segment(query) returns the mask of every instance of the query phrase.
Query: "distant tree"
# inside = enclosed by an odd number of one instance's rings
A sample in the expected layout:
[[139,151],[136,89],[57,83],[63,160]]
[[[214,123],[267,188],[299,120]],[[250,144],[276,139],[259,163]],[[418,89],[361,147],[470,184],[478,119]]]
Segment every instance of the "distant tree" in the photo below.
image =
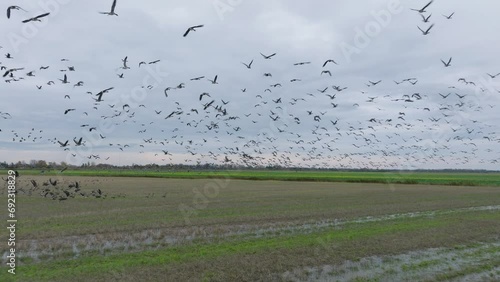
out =
[[41,160],[39,160],[37,161],[35,166],[40,169],[46,169],[48,166],[46,162],[47,161]]

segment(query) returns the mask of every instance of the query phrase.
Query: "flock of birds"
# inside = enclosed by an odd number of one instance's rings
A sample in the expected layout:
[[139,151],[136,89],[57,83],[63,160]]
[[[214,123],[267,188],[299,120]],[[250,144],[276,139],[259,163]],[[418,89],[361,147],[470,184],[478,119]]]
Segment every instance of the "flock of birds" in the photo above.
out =
[[[90,191],[86,191],[89,189],[84,189],[83,186],[88,185],[94,187],[99,186],[100,179],[85,179],[81,180],[84,185],[81,185],[79,181],[69,181],[59,177],[54,179],[50,178],[40,183],[34,179],[28,179],[21,178],[19,172],[15,170],[16,182],[16,189],[14,193],[20,195],[24,195],[29,197],[36,196],[42,197],[47,199],[56,200],[60,202],[77,197],[99,199],[105,199],[109,196],[99,188],[95,188]],[[125,196],[121,194],[110,197],[113,198]],[[9,182],[7,178],[2,177],[2,179],[5,183]],[[7,189],[3,189],[1,194],[5,193]],[[46,171],[41,171],[42,175]],[[67,167],[60,172],[61,174]]]
[[[44,128],[34,126],[29,130],[14,128],[8,132],[4,129],[8,124],[0,123],[0,140],[10,140],[19,144],[51,144],[77,157],[79,147],[94,147],[93,151],[84,156],[90,161],[115,162],[121,153],[146,154],[151,162],[166,164],[173,162],[192,164],[214,163],[231,165],[292,167],[296,166],[320,168],[327,167],[392,169],[411,163],[420,166],[460,166],[473,162],[492,164],[498,163],[500,137],[494,125],[483,122],[473,117],[486,110],[496,110],[496,105],[477,100],[475,93],[498,95],[475,80],[465,77],[456,77],[456,83],[433,93],[414,90],[423,82],[416,77],[404,77],[391,81],[376,79],[368,80],[362,85],[336,85],[324,79],[331,77],[333,71],[342,67],[338,60],[327,58],[321,62],[302,61],[289,63],[291,77],[286,79],[270,70],[279,52],[261,53],[257,57],[234,65],[250,72],[265,71],[259,75],[267,86],[259,88],[258,84],[242,85],[232,99],[224,98],[224,75],[218,74],[196,76],[170,85],[141,85],[148,94],[163,97],[165,104],[151,103],[133,105],[115,100],[118,90],[113,85],[148,66],[161,63],[161,59],[149,61],[126,57],[116,60],[115,81],[106,81],[101,90],[85,89],[85,81],[79,79],[79,67],[64,58],[50,65],[17,67],[13,55],[6,53],[4,62],[0,62],[4,83],[28,85],[37,91],[49,93],[54,85],[60,85],[68,92],[58,101],[54,98],[54,109],[60,112],[61,118],[68,119],[68,125],[78,127],[84,136],[65,136],[65,132],[60,132],[58,137],[44,138]],[[61,200],[77,194],[78,184],[55,191],[48,188],[57,186],[49,180],[42,191],[46,196]],[[115,137],[102,131],[98,123],[108,119],[116,129],[113,133],[137,130],[135,139]],[[433,0],[420,9],[414,9],[429,26],[418,28],[425,37],[433,28],[431,14],[426,14]],[[343,114],[363,116],[367,113],[373,113],[371,117],[355,121],[345,121]],[[312,86],[306,93],[298,93],[293,89],[302,82]],[[1,120],[23,119],[5,111],[0,111]],[[113,0],[110,11],[100,13],[116,17],[117,1]],[[398,94],[387,93],[381,94],[390,84],[399,87]],[[6,17],[11,18],[13,11],[25,11],[20,6],[9,6]],[[185,37],[205,25],[196,25],[188,28],[181,36]],[[253,99],[253,104],[238,105],[239,96]],[[50,14],[46,13],[23,21],[41,21]],[[452,57],[441,60],[444,68],[452,67]],[[206,87],[207,91],[195,94],[189,89]],[[98,136],[99,146],[89,139],[90,134]],[[500,73],[485,73],[493,81]],[[50,69],[56,69],[60,75],[49,74]],[[442,16],[452,21],[454,13]],[[33,183],[33,190],[42,189],[39,184]],[[317,71],[313,78],[305,75]],[[72,103],[75,94],[80,101]],[[80,102],[82,98],[88,101],[84,105]],[[315,85],[310,81],[319,81],[320,85]]]

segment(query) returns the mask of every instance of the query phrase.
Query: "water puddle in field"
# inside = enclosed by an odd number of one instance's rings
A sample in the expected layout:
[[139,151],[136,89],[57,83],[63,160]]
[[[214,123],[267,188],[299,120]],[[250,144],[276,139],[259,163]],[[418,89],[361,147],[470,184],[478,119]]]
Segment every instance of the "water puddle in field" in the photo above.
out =
[[[429,211],[404,213],[379,216],[369,216],[357,218],[352,220],[332,219],[304,222],[277,222],[253,225],[247,224],[234,225],[200,226],[143,230],[139,232],[127,232],[84,235],[32,240],[18,240],[18,251],[17,255],[21,264],[25,261],[30,262],[46,261],[55,258],[76,258],[90,254],[98,254],[105,255],[114,253],[133,252],[158,249],[158,248],[192,243],[194,241],[213,242],[230,239],[241,240],[257,238],[269,238],[287,235],[308,234],[331,228],[340,228],[347,224],[357,224],[411,218],[427,217],[431,218],[434,216],[455,213],[477,211],[489,211],[500,210],[500,205],[464,208],[441,211]],[[8,252],[3,249],[2,263],[6,263]]]
[[437,280],[470,281],[500,281],[500,266],[491,263],[492,259],[498,259],[498,250],[500,246],[500,242],[493,243],[477,243],[471,246],[464,246],[452,248],[434,248],[390,256],[376,256],[366,257],[356,261],[347,261],[339,265],[325,265],[318,267],[308,267],[295,269],[279,275],[280,280],[293,282],[304,281],[433,281]]

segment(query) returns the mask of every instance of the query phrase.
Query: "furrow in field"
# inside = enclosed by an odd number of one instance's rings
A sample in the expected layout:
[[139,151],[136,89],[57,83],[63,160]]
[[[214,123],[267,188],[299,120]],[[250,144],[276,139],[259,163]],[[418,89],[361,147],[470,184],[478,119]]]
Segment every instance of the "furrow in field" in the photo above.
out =
[[[134,252],[158,249],[158,248],[188,244],[194,241],[207,243],[228,240],[239,240],[276,237],[288,235],[310,234],[332,228],[340,228],[347,224],[360,224],[403,219],[432,217],[440,215],[481,211],[491,211],[500,210],[500,205],[492,205],[444,210],[437,210],[392,214],[380,216],[367,216],[350,220],[336,219],[327,219],[303,222],[276,222],[264,224],[215,225],[143,230],[139,232],[129,232],[96,234],[27,240],[19,240],[19,255],[20,261],[28,261],[39,262],[62,257],[75,258],[89,254],[98,253],[105,254],[125,252]],[[4,264],[6,261],[7,252],[4,252],[2,259]]]

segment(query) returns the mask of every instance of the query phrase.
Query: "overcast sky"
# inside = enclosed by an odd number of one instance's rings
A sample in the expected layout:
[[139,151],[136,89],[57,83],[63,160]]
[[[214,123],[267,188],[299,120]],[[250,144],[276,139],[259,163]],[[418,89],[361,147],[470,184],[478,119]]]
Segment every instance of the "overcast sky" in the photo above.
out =
[[[0,20],[0,65],[7,69],[24,68],[6,76],[0,83],[0,161],[12,162],[35,159],[80,164],[84,162],[109,163],[119,165],[157,163],[233,163],[237,164],[369,168],[440,168],[497,169],[500,161],[500,77],[490,78],[500,73],[498,1],[435,1],[422,14],[412,10],[424,7],[428,1],[363,1],[363,5],[355,1],[271,1],[247,0],[145,1],[117,0],[116,17],[98,13],[110,10],[112,1],[22,0],[1,5],[6,10],[9,5],[18,5],[28,12],[13,9],[9,20],[4,13]],[[51,14],[38,22],[22,23],[22,21],[47,12]],[[98,103],[94,94],[111,87]],[[205,25],[182,37],[189,26]],[[122,59],[127,56],[129,69],[123,69]],[[418,29],[427,30],[433,23],[433,27],[426,36]],[[242,64],[254,60],[250,70]],[[277,54],[268,60],[260,55]],[[217,75],[217,85],[209,82]],[[336,63],[322,64],[332,58]],[[65,73],[69,84],[62,83]],[[74,142],[81,138],[82,147]],[[422,20],[432,14],[427,23]]]

